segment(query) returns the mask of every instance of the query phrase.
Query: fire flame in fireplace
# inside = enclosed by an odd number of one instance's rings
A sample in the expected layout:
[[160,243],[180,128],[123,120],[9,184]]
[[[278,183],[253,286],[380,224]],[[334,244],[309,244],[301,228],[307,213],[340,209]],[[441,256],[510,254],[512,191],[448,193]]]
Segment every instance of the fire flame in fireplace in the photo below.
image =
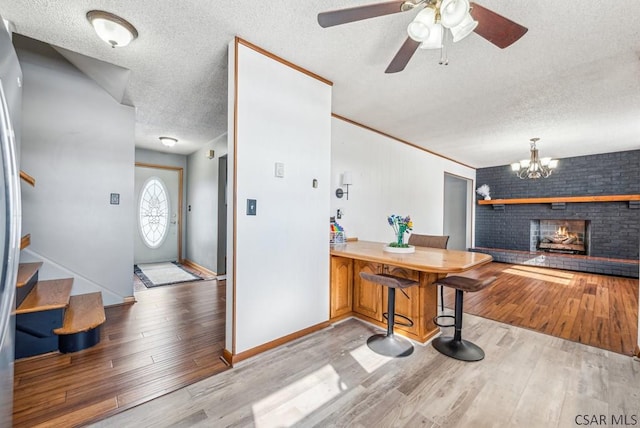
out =
[[567,229],[565,226],[560,226],[556,231],[555,235],[559,237],[564,237],[568,236]]

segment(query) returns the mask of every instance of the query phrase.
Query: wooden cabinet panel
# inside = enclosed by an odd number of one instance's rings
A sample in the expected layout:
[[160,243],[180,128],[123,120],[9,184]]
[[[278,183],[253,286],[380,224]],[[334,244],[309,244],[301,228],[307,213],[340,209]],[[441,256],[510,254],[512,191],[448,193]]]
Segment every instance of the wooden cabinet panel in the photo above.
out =
[[353,280],[353,260],[348,258],[331,256],[331,267],[330,306],[330,318],[334,318],[352,312]]
[[353,281],[353,311],[378,321],[382,321],[382,297],[383,287],[377,284],[364,280],[359,276],[360,272],[365,272],[377,274],[382,272],[382,264],[358,260],[354,260]]
[[[395,323],[394,330],[401,330],[417,334],[419,333],[419,328],[422,321],[420,310],[420,300],[419,285],[407,288],[403,290],[397,289],[395,295],[395,312],[412,320],[414,325],[411,327],[401,326],[398,322],[405,323],[407,322],[398,316]],[[415,280],[416,282],[420,279],[418,271],[392,266],[385,265],[382,272],[399,277]],[[388,295],[387,290],[383,290],[383,312],[387,312],[388,300]],[[403,291],[407,294],[406,297]]]

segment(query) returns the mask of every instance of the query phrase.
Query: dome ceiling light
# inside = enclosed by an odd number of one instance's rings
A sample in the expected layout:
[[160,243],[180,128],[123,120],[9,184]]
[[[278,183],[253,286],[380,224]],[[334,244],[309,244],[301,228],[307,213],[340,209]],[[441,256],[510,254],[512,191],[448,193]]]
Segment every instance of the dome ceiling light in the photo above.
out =
[[123,18],[108,12],[96,10],[92,10],[87,13],[86,17],[92,25],[98,36],[104,41],[113,47],[111,48],[127,46],[133,40],[138,37],[138,33],[135,27]]
[[167,147],[171,147],[175,146],[178,141],[177,139],[170,137],[159,137],[159,139],[163,145]]

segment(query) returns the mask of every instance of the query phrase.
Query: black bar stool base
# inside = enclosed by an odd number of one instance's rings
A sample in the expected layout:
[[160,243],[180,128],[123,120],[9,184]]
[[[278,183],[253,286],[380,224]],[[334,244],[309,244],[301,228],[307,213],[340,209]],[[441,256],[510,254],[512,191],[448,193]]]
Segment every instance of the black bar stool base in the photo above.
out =
[[[455,316],[451,315],[439,315],[433,318],[433,322],[436,326],[441,327],[455,327]],[[442,319],[448,319],[452,320],[449,324],[445,324],[440,321]]]
[[479,361],[483,359],[485,355],[483,350],[479,347],[471,342],[464,340],[456,340],[452,337],[438,337],[432,341],[433,347],[443,354],[456,359],[464,361]]
[[367,343],[368,347],[377,354],[390,357],[405,357],[411,355],[414,349],[412,344],[407,340],[400,338],[395,335],[377,334],[368,338]]

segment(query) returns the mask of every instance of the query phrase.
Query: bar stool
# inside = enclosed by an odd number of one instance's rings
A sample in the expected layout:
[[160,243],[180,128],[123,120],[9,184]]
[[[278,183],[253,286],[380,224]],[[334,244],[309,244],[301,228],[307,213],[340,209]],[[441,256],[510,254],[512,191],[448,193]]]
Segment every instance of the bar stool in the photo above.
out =
[[[409,245],[413,245],[419,247],[426,247],[433,248],[446,249],[448,244],[449,236],[447,235],[426,235],[413,233],[409,236],[408,243]],[[440,295],[441,311],[444,311],[444,303],[443,290],[440,286]],[[452,325],[446,324],[440,324],[436,323],[436,325],[443,327],[453,326]],[[448,318],[453,317],[446,315],[442,315],[437,318]]]
[[395,314],[395,294],[396,288],[402,289],[417,285],[417,281],[386,274],[373,274],[365,272],[360,272],[360,277],[365,280],[379,284],[388,288],[387,328],[386,334],[376,334],[368,338],[367,344],[370,349],[379,354],[390,357],[403,357],[411,355],[414,348],[410,341],[399,337],[395,335],[393,330],[396,316],[403,318],[410,323],[402,325],[412,326],[413,322],[405,316]]
[[485,355],[483,350],[479,347],[471,342],[462,339],[461,335],[462,329],[463,305],[463,298],[464,292],[474,292],[479,291],[487,287],[496,280],[496,277],[490,277],[483,280],[458,276],[450,276],[438,280],[432,284],[456,289],[455,313],[454,322],[455,331],[454,336],[440,337],[434,339],[432,343],[434,348],[443,354],[456,359],[464,361],[478,361],[483,359]]

